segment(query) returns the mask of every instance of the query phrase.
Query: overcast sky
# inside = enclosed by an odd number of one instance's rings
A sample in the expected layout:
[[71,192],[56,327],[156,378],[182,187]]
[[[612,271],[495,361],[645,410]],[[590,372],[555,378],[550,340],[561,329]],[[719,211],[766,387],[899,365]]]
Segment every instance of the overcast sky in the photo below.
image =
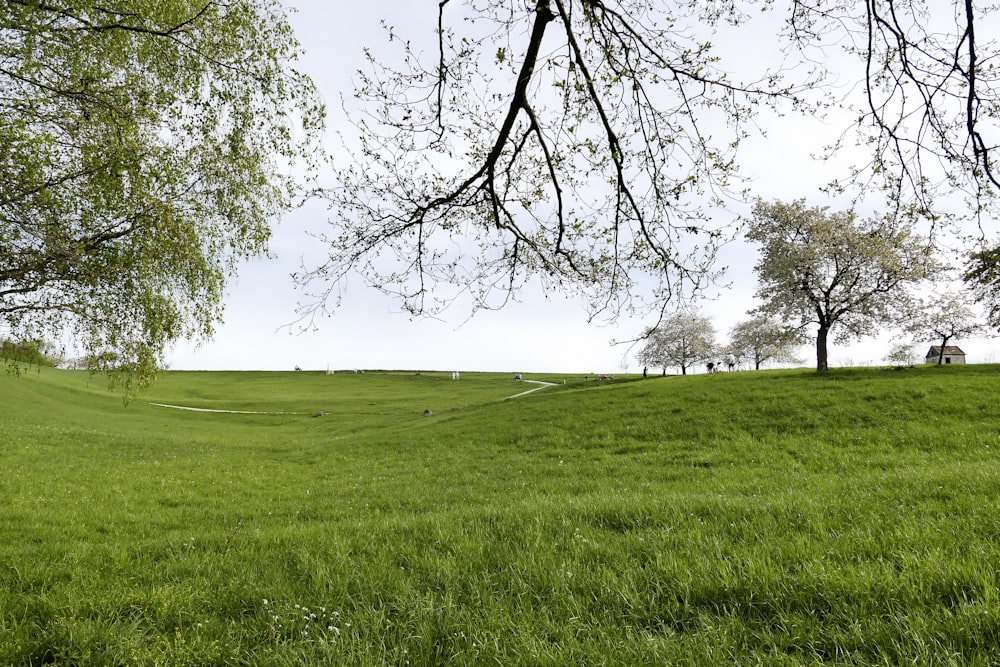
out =
[[[271,247],[273,257],[245,263],[227,293],[225,319],[213,340],[199,346],[179,344],[166,355],[171,369],[245,370],[336,369],[385,369],[604,373],[639,372],[635,351],[609,341],[633,339],[651,320],[624,318],[613,326],[588,324],[584,304],[530,288],[503,311],[478,313],[470,321],[467,311],[446,312],[442,319],[412,319],[394,302],[357,281],[349,285],[340,308],[330,317],[316,322],[316,329],[302,333],[296,325],[296,305],[305,298],[294,286],[290,275],[303,264],[314,265],[322,259],[323,247],[307,233],[322,230],[330,213],[317,203],[289,214],[275,226]],[[329,133],[351,131],[341,109],[341,96],[351,98],[354,72],[363,66],[362,48],[385,43],[379,20],[388,16],[398,32],[418,38],[434,34],[437,3],[408,0],[382,0],[376,3],[332,2],[328,0],[284,0],[294,11],[289,17],[306,54],[299,67],[313,78],[328,106]],[[819,121],[787,118],[764,120],[769,136],[742,154],[746,172],[753,177],[754,196],[789,200],[804,196],[816,206],[834,203],[820,197],[817,187],[830,180],[829,168],[808,157],[835,128]],[[738,244],[725,249],[720,260],[731,269],[726,279],[733,284],[700,308],[713,319],[722,343],[728,330],[753,307],[755,251]],[[848,346],[831,346],[830,366],[879,364],[887,352],[891,334]],[[728,44],[728,49],[746,55],[774,42],[773,28],[764,23],[741,31],[746,44]],[[1000,362],[1000,345],[996,340],[959,341],[973,362]],[[734,218],[748,209],[737,203],[716,216]],[[808,347],[801,350],[806,365],[815,364],[814,352]],[[918,345],[921,356],[929,343]]]

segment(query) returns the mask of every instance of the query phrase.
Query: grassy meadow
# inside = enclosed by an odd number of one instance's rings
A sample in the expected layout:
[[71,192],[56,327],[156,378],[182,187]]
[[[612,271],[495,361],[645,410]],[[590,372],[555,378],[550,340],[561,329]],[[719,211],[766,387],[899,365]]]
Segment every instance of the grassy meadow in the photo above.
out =
[[[525,376],[560,383],[524,397],[502,400],[529,387],[506,374],[378,373],[366,374],[167,372],[129,407],[86,373],[43,369],[0,380],[0,665],[75,665],[995,665],[1000,657],[1000,365],[883,369],[788,370],[594,382],[579,376]],[[195,412],[159,407],[151,403],[276,414]]]

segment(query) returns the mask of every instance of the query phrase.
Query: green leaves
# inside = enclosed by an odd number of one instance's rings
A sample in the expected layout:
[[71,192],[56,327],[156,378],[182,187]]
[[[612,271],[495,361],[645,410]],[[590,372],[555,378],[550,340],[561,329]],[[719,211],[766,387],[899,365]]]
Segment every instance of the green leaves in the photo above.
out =
[[12,330],[27,335],[72,333],[90,359],[115,359],[101,368],[115,373],[127,385],[149,379],[165,346],[177,338],[206,336],[220,315],[223,286],[238,260],[265,252],[270,222],[291,204],[301,185],[288,175],[290,165],[308,167],[318,162],[317,139],[323,125],[323,111],[310,81],[291,67],[299,49],[279,5],[272,0],[241,0],[231,3],[178,0],[136,0],[126,11],[91,1],[61,7],[14,0],[7,16],[7,38],[0,45],[0,160],[10,177],[0,187],[0,318]]

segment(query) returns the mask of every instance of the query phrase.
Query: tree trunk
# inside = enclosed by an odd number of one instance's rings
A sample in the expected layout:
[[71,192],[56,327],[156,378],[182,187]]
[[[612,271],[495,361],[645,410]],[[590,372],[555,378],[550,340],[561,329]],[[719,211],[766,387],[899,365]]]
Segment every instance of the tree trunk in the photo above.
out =
[[939,352],[939,356],[937,364],[942,366],[943,362],[943,358],[945,355],[945,349],[948,339],[949,341],[950,336],[944,336],[941,344]]
[[817,333],[816,345],[817,363],[817,372],[824,372],[828,370],[828,356],[827,343],[829,327],[821,325]]
[[681,365],[680,367],[682,372],[682,375],[686,375],[686,367],[685,365]]

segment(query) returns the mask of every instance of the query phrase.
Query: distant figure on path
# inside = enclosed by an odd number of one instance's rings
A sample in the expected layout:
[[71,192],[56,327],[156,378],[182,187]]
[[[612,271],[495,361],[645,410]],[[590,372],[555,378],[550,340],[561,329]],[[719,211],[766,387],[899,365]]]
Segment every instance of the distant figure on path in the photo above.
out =
[[644,367],[643,370],[643,377],[646,378],[648,377],[648,367]]
[[733,371],[736,364],[736,360],[735,356],[731,353],[727,354],[727,365],[729,371]]

